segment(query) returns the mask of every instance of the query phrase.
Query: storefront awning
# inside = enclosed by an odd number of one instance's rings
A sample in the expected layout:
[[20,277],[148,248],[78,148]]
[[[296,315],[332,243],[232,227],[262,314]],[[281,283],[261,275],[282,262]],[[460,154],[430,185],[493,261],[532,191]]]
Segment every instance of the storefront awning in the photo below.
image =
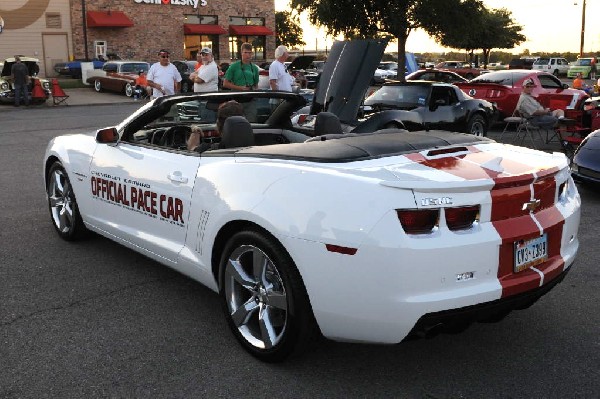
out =
[[134,26],[133,22],[123,12],[119,11],[87,11],[87,27],[92,28],[117,27],[130,27]]
[[184,34],[188,34],[211,35],[218,35],[225,34],[228,32],[219,25],[197,24],[184,24]]
[[229,25],[230,35],[243,36],[259,36],[274,35],[274,32],[264,26],[244,25]]

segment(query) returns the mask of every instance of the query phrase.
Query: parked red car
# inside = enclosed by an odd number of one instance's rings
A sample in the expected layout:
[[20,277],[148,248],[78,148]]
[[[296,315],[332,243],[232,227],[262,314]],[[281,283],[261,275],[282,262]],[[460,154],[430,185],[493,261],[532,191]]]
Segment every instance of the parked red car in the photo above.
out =
[[550,73],[531,70],[502,70],[485,74],[465,83],[455,83],[463,91],[472,97],[486,100],[495,104],[500,114],[501,119],[512,115],[522,91],[522,82],[529,77],[537,84],[532,93],[544,107],[582,110],[584,101],[589,97],[584,91],[570,88]]
[[470,64],[465,62],[457,61],[446,61],[438,63],[435,67],[436,69],[445,70],[453,72],[469,80],[473,79],[483,73],[487,73],[487,70],[482,70],[486,72],[484,72],[479,68],[475,68]]
[[469,81],[456,73],[450,71],[433,69],[432,67],[428,69],[421,69],[414,72],[406,76],[404,80],[419,80],[434,81],[448,83],[466,82]]

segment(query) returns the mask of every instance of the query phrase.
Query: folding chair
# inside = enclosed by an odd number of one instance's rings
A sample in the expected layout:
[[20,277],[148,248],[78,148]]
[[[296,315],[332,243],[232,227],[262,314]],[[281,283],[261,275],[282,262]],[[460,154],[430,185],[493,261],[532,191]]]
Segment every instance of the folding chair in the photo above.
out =
[[511,116],[504,118],[505,126],[499,138],[500,142],[507,131],[513,131],[508,129],[511,125],[514,127],[514,131],[517,135],[519,133],[525,120],[519,113],[516,107]]
[[506,125],[501,135],[499,140],[501,140],[503,136],[508,131],[508,129],[511,124],[516,126],[515,134],[512,142],[517,142],[520,138],[520,143],[522,144],[528,136],[531,141],[533,148],[536,148],[534,134],[536,131],[540,139],[543,143],[543,138],[541,132],[544,128],[537,125],[533,123],[531,119],[519,113],[518,109],[515,109],[512,116],[504,119]]
[[559,138],[562,149],[566,156],[570,159],[571,161],[578,147],[581,143],[583,141],[583,137],[576,132],[569,132],[565,130],[560,130],[556,129],[556,134]]

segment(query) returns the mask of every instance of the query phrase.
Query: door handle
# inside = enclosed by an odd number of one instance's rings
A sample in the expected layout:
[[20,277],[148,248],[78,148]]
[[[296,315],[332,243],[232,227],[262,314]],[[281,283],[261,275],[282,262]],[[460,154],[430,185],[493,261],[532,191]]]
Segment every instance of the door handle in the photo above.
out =
[[184,183],[184,184],[188,182],[188,178],[183,176],[182,175],[180,171],[176,171],[171,173],[167,176],[169,180],[174,181],[172,182]]

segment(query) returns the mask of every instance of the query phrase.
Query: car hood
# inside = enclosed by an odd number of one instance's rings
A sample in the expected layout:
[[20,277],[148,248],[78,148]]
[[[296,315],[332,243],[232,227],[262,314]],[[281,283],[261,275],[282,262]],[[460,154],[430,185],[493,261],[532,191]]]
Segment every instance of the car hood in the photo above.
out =
[[307,69],[314,60],[316,58],[315,56],[311,56],[303,55],[304,56],[299,56],[294,59],[288,67],[288,70],[298,70],[303,69],[301,70]]
[[[36,75],[39,71],[38,59],[34,58],[26,57],[21,57],[22,63],[28,67],[30,77],[31,76]],[[11,76],[11,69],[15,62],[15,60],[12,56],[11,58],[7,58],[4,62],[0,76]]]
[[358,110],[387,45],[387,40],[357,40],[355,41],[336,41],[331,48],[330,54],[322,72],[311,109],[311,114],[316,114],[322,111],[335,113],[342,122],[349,123],[356,120]]

